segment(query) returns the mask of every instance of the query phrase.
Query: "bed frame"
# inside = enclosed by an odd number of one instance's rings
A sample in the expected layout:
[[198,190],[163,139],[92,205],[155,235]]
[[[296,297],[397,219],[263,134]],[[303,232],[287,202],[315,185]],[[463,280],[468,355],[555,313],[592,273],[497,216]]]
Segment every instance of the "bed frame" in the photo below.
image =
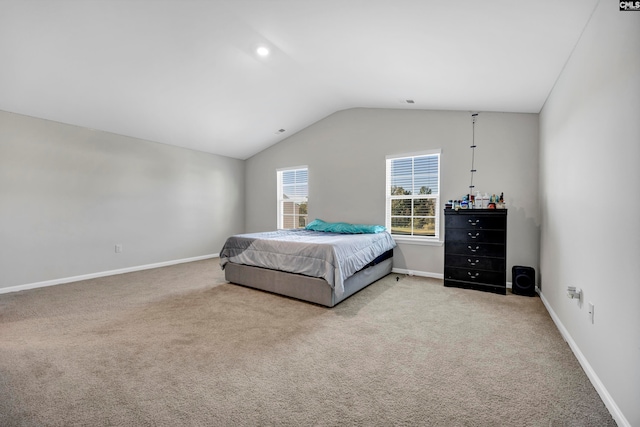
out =
[[392,268],[393,258],[393,249],[386,252],[364,268],[344,281],[344,292],[341,297],[337,297],[333,289],[324,279],[280,271],[228,262],[225,266],[225,278],[228,282],[274,293],[325,306],[332,307],[369,285],[390,273]]

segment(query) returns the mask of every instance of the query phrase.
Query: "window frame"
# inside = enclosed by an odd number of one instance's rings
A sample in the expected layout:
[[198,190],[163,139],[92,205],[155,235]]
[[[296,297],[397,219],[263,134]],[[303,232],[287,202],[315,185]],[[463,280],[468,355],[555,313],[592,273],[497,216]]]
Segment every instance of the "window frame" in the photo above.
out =
[[[441,149],[433,149],[418,152],[387,155],[385,161],[386,176],[385,185],[385,226],[397,242],[422,245],[442,245],[441,235],[440,230],[441,216],[440,208],[441,204]],[[427,195],[421,194],[401,195],[391,195],[391,165],[394,160],[405,159],[412,159],[412,165],[416,158],[424,157],[437,156],[437,193]],[[433,199],[435,204],[435,209],[434,216],[424,216],[435,220],[435,236],[425,236],[401,234],[396,234],[392,233],[391,222],[391,205],[392,200],[407,199],[412,200],[426,198]],[[414,169],[411,172],[411,179],[413,184],[415,178]],[[411,219],[415,218],[413,211],[413,202],[412,208]]]
[[[309,168],[305,165],[291,167],[279,168],[276,170],[277,174],[277,230],[285,229],[284,226],[285,222],[284,220],[285,216],[293,216],[294,220],[294,224],[299,224],[298,218],[302,215],[296,215],[295,213],[292,215],[285,214],[284,209],[284,203],[285,201],[283,187],[283,175],[285,172],[306,170],[307,178],[306,184],[307,188],[307,192],[306,196],[300,197],[287,198],[286,201],[292,201],[295,203],[306,203],[307,207],[307,214],[301,216],[306,217],[305,223],[308,223],[308,196],[309,174]],[[304,228],[302,227],[295,227],[294,229]]]

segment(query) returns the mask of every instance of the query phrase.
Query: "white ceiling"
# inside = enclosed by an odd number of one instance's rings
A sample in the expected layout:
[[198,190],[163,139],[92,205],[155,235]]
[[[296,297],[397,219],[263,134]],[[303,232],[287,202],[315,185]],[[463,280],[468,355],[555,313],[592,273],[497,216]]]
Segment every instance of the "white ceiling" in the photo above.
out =
[[[356,107],[518,112],[539,112],[579,38],[598,0],[452,0],[0,0],[0,109],[71,124],[242,159],[247,158],[336,111]],[[260,45],[269,46],[272,54],[260,59],[254,51]]]

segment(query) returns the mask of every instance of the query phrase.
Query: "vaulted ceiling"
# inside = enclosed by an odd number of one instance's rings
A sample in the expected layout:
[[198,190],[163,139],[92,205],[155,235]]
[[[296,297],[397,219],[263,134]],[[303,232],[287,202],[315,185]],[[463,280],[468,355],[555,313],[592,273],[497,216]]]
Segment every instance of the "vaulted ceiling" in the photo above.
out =
[[[517,2],[510,0],[27,0],[0,0],[0,110],[7,111],[242,159],[247,158],[336,111],[355,107],[518,112],[539,112],[599,0],[541,0]],[[261,46],[269,49],[269,55],[262,57],[255,52]]]

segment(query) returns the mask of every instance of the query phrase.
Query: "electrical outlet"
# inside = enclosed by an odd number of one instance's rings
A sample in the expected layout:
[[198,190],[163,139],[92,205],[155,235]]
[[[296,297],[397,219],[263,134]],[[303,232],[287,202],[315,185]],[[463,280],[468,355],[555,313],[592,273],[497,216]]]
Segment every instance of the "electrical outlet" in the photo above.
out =
[[115,247],[115,252],[118,253],[122,253],[123,248],[121,244],[116,244]]
[[588,311],[589,319],[592,324],[594,323],[594,304],[590,302],[588,304]]

